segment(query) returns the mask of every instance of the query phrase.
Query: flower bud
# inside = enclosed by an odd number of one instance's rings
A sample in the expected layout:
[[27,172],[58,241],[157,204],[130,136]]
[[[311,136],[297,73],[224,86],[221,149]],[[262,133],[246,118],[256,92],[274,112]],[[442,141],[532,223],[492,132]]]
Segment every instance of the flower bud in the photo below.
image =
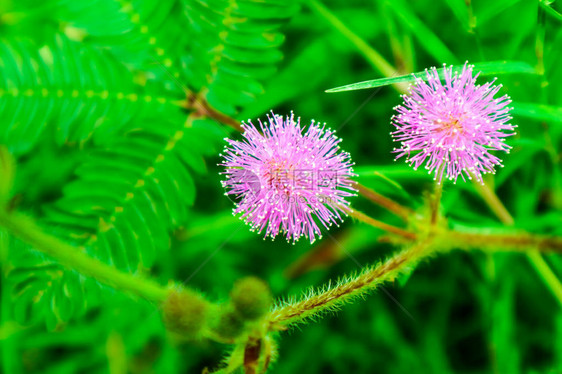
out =
[[192,291],[183,289],[170,291],[168,298],[164,301],[162,306],[163,310],[163,319],[168,329],[172,331],[188,337],[196,337],[206,323],[209,305],[200,295]]
[[231,307],[229,307],[218,316],[218,320],[213,330],[221,336],[221,337],[229,339],[236,338],[244,332],[245,324],[244,319]]
[[271,305],[272,299],[271,293],[268,286],[261,280],[255,277],[247,277],[237,281],[234,286],[230,294],[232,304],[239,315],[248,320],[255,320],[259,318],[269,311]]

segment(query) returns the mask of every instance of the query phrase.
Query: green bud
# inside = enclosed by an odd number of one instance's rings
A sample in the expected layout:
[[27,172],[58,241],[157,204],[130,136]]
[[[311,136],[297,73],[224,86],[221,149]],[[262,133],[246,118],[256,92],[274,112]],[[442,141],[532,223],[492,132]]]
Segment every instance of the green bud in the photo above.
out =
[[245,322],[239,314],[230,307],[228,307],[227,310],[223,311],[218,317],[214,330],[222,337],[229,339],[235,338],[242,334],[244,330],[245,326]]
[[254,320],[258,319],[264,315],[269,311],[272,301],[272,296],[268,286],[261,280],[255,277],[247,277],[236,281],[230,294],[231,302],[235,309],[241,317],[247,320]]
[[168,297],[163,303],[163,319],[168,329],[172,331],[183,335],[187,337],[196,337],[206,323],[209,305],[200,295],[192,291],[183,289],[171,290]]

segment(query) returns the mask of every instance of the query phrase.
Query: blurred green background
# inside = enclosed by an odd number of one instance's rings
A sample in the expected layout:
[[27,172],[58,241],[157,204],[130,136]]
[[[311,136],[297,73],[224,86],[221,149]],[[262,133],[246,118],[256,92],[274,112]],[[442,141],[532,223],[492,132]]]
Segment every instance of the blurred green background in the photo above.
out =
[[[200,290],[212,300],[225,300],[235,279],[256,274],[270,284],[275,297],[283,298],[348,274],[388,256],[396,248],[379,242],[381,232],[350,220],[314,244],[264,240],[231,215],[232,202],[222,194],[219,158],[225,136],[240,137],[233,129],[187,110],[185,88],[200,94],[215,110],[237,119],[263,118],[270,109],[281,115],[293,111],[307,124],[312,118],[329,124],[343,140],[342,145],[357,164],[361,182],[414,208],[424,206],[424,193],[432,187],[432,178],[409,169],[401,160],[393,163],[390,118],[401,97],[393,87],[329,94],[324,90],[351,83],[383,77],[368,48],[378,51],[400,75],[435,66],[502,60],[522,61],[537,69],[535,74],[498,74],[498,80],[513,100],[518,134],[507,142],[514,147],[491,182],[520,228],[537,233],[562,235],[561,153],[562,129],[562,3],[519,0],[358,1],[208,0],[80,0],[0,0],[0,141],[18,157],[18,177],[14,193],[18,208],[37,218],[48,230],[79,246],[94,235],[97,241],[89,253],[126,271],[148,273],[164,284],[173,279]],[[270,373],[562,373],[562,307],[523,255],[456,252],[426,260],[407,277],[337,313],[279,335],[279,358]],[[210,342],[182,342],[167,335],[155,305],[118,292],[63,268],[1,232],[3,266],[1,322],[0,328],[2,373],[200,373],[204,367],[216,368],[228,346]],[[468,183],[444,186],[443,208],[452,226],[502,227]],[[147,202],[121,201],[159,151],[185,124],[189,123],[170,164],[159,164],[145,195],[157,212],[148,214]],[[121,204],[129,204],[126,223],[106,233],[99,226]],[[352,203],[378,219],[397,224],[394,218],[358,197]],[[558,276],[562,276],[562,262],[558,256],[545,257]],[[310,252],[327,255],[326,265],[305,260]]]

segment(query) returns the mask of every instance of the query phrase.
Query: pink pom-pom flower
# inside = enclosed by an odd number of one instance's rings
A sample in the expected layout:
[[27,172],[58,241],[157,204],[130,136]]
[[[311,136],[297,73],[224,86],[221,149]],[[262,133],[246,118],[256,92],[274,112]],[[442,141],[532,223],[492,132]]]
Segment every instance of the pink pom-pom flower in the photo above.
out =
[[508,123],[512,119],[508,105],[512,100],[506,95],[494,99],[501,87],[493,85],[494,81],[479,85],[475,84],[479,74],[473,75],[473,65],[465,64],[460,74],[453,73],[453,67],[444,68],[444,82],[441,82],[437,69],[426,70],[427,82],[417,76],[409,95],[403,95],[404,103],[395,108],[398,114],[392,116],[392,122],[396,129],[391,135],[395,141],[400,143],[400,148],[394,150],[398,155],[396,159],[406,155],[406,160],[416,169],[426,162],[425,167],[429,173],[434,173],[434,179],[441,183],[443,176],[456,182],[458,177],[472,179],[472,175],[482,184],[482,174],[495,172],[494,167],[501,164],[501,160],[489,151],[503,151],[508,152],[511,147],[505,144],[505,138],[514,134],[514,126]]
[[356,195],[352,179],[354,175],[349,154],[339,150],[340,139],[335,136],[334,132],[313,121],[306,129],[300,126],[300,118],[295,119],[293,114],[284,118],[273,113],[266,122],[259,121],[259,130],[250,120],[242,125],[244,132],[242,141],[226,139],[228,143],[223,154],[225,171],[226,180],[222,181],[227,196],[233,196],[236,203],[233,213],[240,216],[252,229],[274,238],[281,232],[287,240],[295,242],[302,236],[309,238],[311,243],[321,235],[320,225],[327,229],[333,224],[339,225],[348,205],[347,198]]

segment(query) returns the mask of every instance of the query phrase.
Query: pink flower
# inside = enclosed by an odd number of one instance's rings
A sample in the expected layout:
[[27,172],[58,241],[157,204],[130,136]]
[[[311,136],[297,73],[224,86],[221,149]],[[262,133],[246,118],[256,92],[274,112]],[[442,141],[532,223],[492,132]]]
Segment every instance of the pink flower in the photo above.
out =
[[434,172],[434,179],[441,183],[444,173],[448,179],[456,181],[459,175],[464,181],[466,176],[471,180],[473,174],[479,182],[483,183],[482,174],[495,172],[494,167],[501,164],[501,160],[489,152],[494,150],[509,152],[510,147],[504,143],[506,137],[514,134],[514,126],[508,123],[511,119],[508,105],[511,101],[507,95],[494,99],[501,87],[493,85],[494,81],[476,86],[477,73],[473,78],[472,70],[474,66],[466,64],[460,74],[452,73],[452,67],[444,68],[444,83],[441,82],[436,67],[426,72],[427,82],[416,76],[410,95],[403,95],[404,103],[396,107],[398,114],[392,117],[392,121],[397,130],[391,133],[394,141],[400,142],[401,147],[393,151],[399,154],[396,159],[406,155],[406,160],[416,169],[427,160],[425,167],[429,173]]
[[236,205],[233,214],[239,214],[252,229],[261,233],[265,228],[265,236],[276,237],[279,232],[283,233],[287,240],[297,241],[302,235],[309,238],[311,243],[322,234],[319,225],[327,228],[342,221],[342,214],[346,216],[347,197],[354,196],[356,191],[352,186],[353,169],[349,154],[339,151],[340,138],[335,137],[334,132],[313,121],[307,129],[302,128],[299,117],[295,122],[293,113],[285,118],[272,113],[272,117],[268,116],[268,122],[263,123],[259,120],[261,132],[250,122],[242,124],[244,141],[227,140],[228,144],[225,148],[224,161],[226,180],[222,182],[227,194],[236,198]]

